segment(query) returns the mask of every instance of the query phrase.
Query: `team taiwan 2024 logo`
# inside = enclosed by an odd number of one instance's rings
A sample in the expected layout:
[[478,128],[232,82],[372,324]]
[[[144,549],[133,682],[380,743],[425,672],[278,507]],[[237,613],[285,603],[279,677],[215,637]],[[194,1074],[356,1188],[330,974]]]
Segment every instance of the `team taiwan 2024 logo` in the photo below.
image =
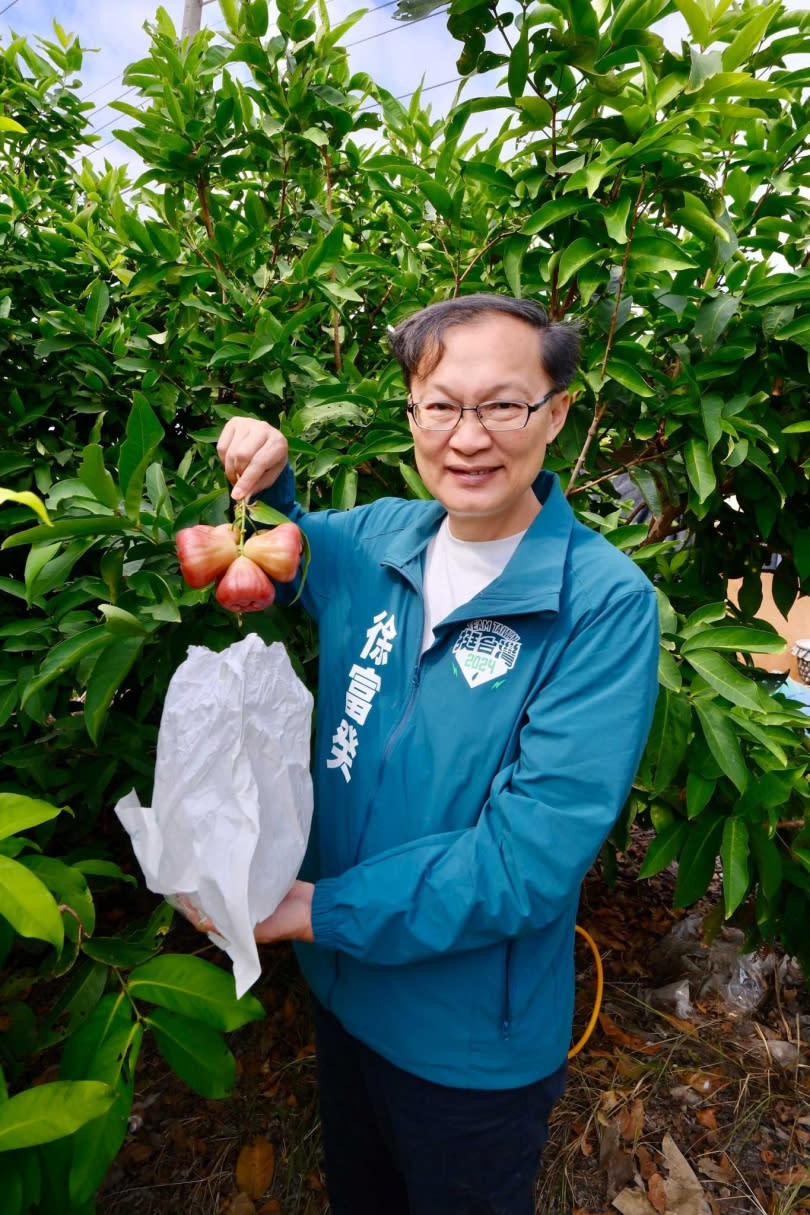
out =
[[453,646],[453,655],[458,668],[471,688],[503,677],[515,666],[522,644],[517,633],[499,621],[486,619],[481,619],[469,623],[462,630]]

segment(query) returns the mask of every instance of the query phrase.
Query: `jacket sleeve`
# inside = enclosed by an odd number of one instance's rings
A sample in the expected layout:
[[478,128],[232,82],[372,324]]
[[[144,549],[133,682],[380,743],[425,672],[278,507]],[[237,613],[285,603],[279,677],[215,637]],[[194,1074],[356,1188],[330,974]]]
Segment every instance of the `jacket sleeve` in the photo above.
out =
[[403,964],[450,952],[470,950],[534,932],[558,918],[578,897],[579,887],[629,794],[650,727],[657,691],[658,617],[655,593],[650,586],[625,592],[583,622],[570,639],[552,677],[537,694],[521,733],[519,758],[497,774],[476,825],[468,829],[426,837],[368,859],[339,876],[317,882],[311,917],[315,942],[376,964]]
[[[301,528],[309,542],[311,558],[300,602],[309,615],[317,618],[329,597],[330,589],[336,585],[336,572],[340,565],[339,548],[348,513],[334,510],[307,512],[296,502],[294,475],[289,462],[273,486],[257,495],[260,500],[284,514]],[[300,574],[292,584],[275,584],[278,602],[287,603],[296,595],[300,582]]]

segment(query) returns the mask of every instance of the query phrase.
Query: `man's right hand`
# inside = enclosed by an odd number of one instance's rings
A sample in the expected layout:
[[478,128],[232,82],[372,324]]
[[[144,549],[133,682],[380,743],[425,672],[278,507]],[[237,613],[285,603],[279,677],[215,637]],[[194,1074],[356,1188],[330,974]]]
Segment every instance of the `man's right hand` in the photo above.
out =
[[232,487],[231,495],[233,499],[239,501],[254,495],[274,484],[286,465],[288,457],[288,444],[282,433],[268,423],[250,418],[237,416],[230,419],[226,424],[217,443],[217,452]]

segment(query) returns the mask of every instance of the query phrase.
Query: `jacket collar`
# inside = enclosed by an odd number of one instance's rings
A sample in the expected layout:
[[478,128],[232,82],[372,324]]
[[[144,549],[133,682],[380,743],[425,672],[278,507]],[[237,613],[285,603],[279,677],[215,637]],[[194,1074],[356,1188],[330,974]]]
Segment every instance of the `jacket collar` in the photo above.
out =
[[[574,522],[574,514],[563,493],[556,475],[542,470],[532,487],[542,506],[503,573],[477,596],[448,617],[449,621],[505,612],[558,611],[566,561]],[[415,522],[392,537],[382,564],[397,569],[417,588],[421,590],[423,565],[422,554],[446,513],[439,502],[427,503]]]

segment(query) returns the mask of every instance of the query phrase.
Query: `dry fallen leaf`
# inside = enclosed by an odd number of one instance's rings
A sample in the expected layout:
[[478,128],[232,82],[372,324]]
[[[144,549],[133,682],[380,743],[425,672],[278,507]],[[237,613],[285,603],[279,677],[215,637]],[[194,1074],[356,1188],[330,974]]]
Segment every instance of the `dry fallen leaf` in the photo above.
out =
[[650,1152],[643,1144],[639,1144],[636,1151],[639,1166],[639,1170],[643,1179],[647,1182],[653,1174],[657,1172],[657,1167]]
[[659,1215],[644,1193],[638,1189],[624,1188],[613,1200],[613,1205],[624,1215]]
[[650,1201],[655,1208],[661,1215],[665,1215],[667,1208],[667,1197],[663,1178],[660,1173],[655,1172],[649,1179],[648,1184],[648,1194]]
[[273,1178],[275,1159],[273,1143],[263,1137],[257,1137],[252,1143],[242,1148],[237,1161],[236,1170],[236,1180],[240,1189],[253,1199],[259,1199],[265,1192]]
[[774,1171],[769,1171],[769,1175],[775,1180],[783,1185],[796,1186],[810,1186],[810,1169],[805,1166],[795,1165],[790,1170]]
[[670,1176],[664,1183],[667,1201],[667,1215],[711,1215],[711,1210],[707,1201],[701,1184],[691,1167],[675,1143],[671,1135],[666,1134],[662,1144],[662,1151]]
[[710,1131],[718,1131],[718,1125],[715,1110],[715,1108],[711,1107],[696,1111],[696,1117],[698,1122]]
[[622,1110],[618,1121],[620,1133],[625,1140],[632,1141],[637,1140],[642,1133],[644,1121],[644,1105],[641,1098],[635,1098],[630,1106],[626,1107]]
[[647,1054],[654,1054],[658,1052],[661,1044],[649,1044],[640,1037],[626,1033],[604,1012],[599,1013],[599,1022],[604,1032],[610,1040],[637,1052]]
[[614,1123],[603,1128],[601,1132],[599,1160],[600,1165],[605,1171],[607,1175],[607,1195],[610,1199],[633,1178],[635,1171],[632,1159],[619,1145],[619,1129]]
[[255,1215],[256,1208],[253,1202],[247,1194],[240,1192],[230,1202],[227,1209],[228,1215]]

